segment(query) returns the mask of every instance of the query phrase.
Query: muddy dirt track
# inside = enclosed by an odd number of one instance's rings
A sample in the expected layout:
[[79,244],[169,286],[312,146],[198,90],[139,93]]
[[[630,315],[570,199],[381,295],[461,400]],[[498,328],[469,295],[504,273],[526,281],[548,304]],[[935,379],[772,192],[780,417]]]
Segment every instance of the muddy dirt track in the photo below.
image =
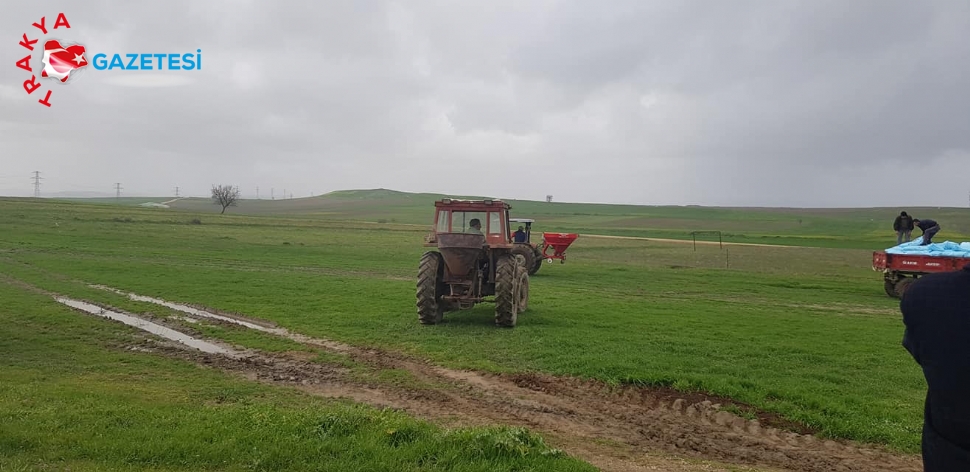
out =
[[819,472],[852,471],[922,471],[920,457],[896,455],[869,445],[828,441],[790,431],[792,427],[776,417],[761,415],[760,420],[746,420],[718,408],[718,400],[697,395],[687,396],[671,391],[630,387],[616,389],[594,382],[538,374],[494,375],[448,369],[393,352],[365,349],[287,331],[268,322],[128,294],[131,298],[161,304],[186,315],[177,321],[171,318],[148,320],[218,346],[221,342],[202,338],[192,325],[202,320],[211,323],[232,323],[295,340],[308,346],[339,353],[376,372],[387,369],[407,370],[414,381],[394,384],[366,381],[352,375],[346,367],[310,360],[305,353],[272,354],[222,345],[225,352],[205,352],[145,333],[123,347],[183,359],[266,383],[289,386],[317,395],[348,398],[374,406],[395,408],[445,426],[462,426],[500,424],[524,426],[544,435],[549,443],[606,471],[713,471],[740,470],[773,470]]

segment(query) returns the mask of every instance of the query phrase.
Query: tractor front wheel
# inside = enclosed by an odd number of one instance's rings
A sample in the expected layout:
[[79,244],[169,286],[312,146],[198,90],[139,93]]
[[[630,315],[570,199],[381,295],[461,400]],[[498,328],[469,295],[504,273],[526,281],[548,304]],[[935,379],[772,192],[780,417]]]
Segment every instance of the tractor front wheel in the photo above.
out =
[[512,254],[503,254],[497,257],[495,272],[495,324],[504,327],[512,327],[516,325],[520,299],[518,279],[518,261],[516,256]]
[[436,324],[442,321],[444,310],[444,305],[441,299],[444,290],[443,277],[443,260],[440,254],[430,250],[424,254],[420,260],[416,293],[418,317],[421,324]]
[[519,313],[523,313],[528,309],[529,287],[529,276],[528,269],[524,266],[520,266],[517,270],[517,281],[519,298],[518,296],[518,309]]

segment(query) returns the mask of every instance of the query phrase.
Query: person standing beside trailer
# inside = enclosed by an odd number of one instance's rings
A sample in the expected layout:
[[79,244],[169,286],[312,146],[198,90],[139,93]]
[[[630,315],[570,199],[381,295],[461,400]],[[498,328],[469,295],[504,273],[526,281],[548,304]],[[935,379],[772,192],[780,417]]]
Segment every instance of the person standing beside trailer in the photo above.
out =
[[911,233],[914,228],[914,221],[912,217],[908,215],[906,211],[902,211],[899,216],[898,215],[894,221],[893,228],[897,235],[897,245],[911,241]]

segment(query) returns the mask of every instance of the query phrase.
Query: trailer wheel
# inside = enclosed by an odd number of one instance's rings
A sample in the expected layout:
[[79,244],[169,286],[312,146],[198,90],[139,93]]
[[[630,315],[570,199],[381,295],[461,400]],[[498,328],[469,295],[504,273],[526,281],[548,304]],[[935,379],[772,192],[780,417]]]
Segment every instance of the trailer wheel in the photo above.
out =
[[896,284],[893,280],[886,279],[884,282],[884,288],[887,295],[891,297],[895,298],[897,297],[896,290]]
[[913,278],[904,278],[900,280],[895,284],[895,289],[896,297],[902,299],[908,287],[917,279]]

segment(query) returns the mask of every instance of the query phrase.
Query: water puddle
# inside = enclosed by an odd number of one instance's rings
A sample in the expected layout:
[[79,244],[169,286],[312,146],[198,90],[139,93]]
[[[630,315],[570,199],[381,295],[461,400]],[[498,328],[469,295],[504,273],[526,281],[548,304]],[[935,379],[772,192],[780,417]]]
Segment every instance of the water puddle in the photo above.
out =
[[185,305],[171,302],[155,298],[122,291],[109,287],[98,285],[92,285],[90,287],[108,291],[125,296],[134,301],[146,302],[164,306],[173,310],[200,318],[214,319],[235,324],[259,331],[283,337],[299,343],[319,345],[331,350],[341,352],[349,352],[352,348],[348,345],[333,341],[315,338],[291,332],[284,328],[272,328],[249,322],[232,317],[217,314]]
[[146,296],[139,295],[132,293],[124,294],[133,301],[146,302],[151,303],[166,307],[176,311],[197,317],[213,319],[236,324],[252,329],[268,333],[280,335],[287,335],[286,330],[277,328],[270,328],[234,318],[220,315],[188,306]]
[[214,344],[191,337],[182,333],[137,317],[104,309],[93,304],[61,297],[57,297],[55,300],[70,307],[95,315],[118,321],[145,331],[208,353],[227,355],[231,357],[238,357],[237,353]]

